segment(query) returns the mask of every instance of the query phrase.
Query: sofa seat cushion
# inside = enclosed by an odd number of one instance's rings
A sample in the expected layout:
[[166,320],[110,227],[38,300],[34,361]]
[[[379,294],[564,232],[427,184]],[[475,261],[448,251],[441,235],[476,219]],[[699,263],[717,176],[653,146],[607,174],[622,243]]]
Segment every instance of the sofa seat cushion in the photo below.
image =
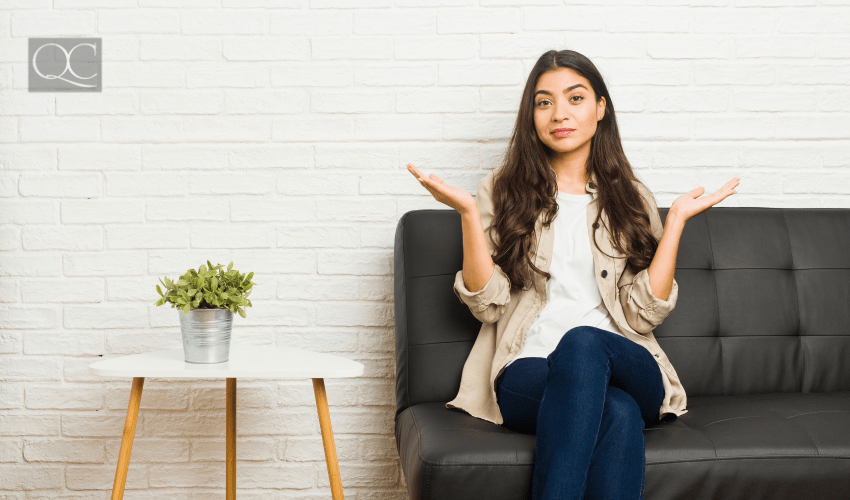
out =
[[476,499],[509,500],[525,499],[530,492],[534,460],[535,436],[516,433],[494,423],[473,417],[461,410],[445,408],[445,402],[430,402],[410,406],[399,414],[395,427],[396,442],[411,500],[472,500]]
[[[646,428],[646,459],[645,498],[654,500],[677,499],[745,499],[768,498],[772,500],[810,498],[829,499],[846,498],[850,487],[850,392],[829,393],[780,393],[742,396],[689,397],[688,412],[680,417]],[[406,480],[416,485],[407,491],[421,492],[421,499],[523,499],[530,492],[536,436],[516,433],[456,409],[447,409],[444,402],[413,405],[398,415],[396,438]]]
[[649,499],[687,498],[692,499],[756,499],[846,498],[850,487],[850,392],[828,393],[777,393],[741,396],[709,396],[688,398],[688,412],[677,419],[645,429],[647,467],[646,472],[645,497]]

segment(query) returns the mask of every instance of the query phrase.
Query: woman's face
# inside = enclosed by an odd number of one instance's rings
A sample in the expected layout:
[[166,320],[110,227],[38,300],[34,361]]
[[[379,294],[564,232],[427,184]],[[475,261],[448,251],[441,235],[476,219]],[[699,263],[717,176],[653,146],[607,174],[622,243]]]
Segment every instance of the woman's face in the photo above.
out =
[[[604,96],[597,104],[590,82],[571,69],[562,68],[544,73],[539,79],[534,93],[534,119],[536,131],[541,141],[557,153],[569,153],[589,146],[589,142],[596,132],[598,122],[604,116],[605,102]],[[573,130],[563,131],[556,131],[564,128]]]

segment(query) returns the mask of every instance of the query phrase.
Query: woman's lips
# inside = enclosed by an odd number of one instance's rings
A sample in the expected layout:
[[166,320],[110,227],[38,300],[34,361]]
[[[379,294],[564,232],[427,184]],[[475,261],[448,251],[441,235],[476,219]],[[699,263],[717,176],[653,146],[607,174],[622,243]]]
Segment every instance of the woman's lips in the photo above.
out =
[[553,133],[554,136],[558,138],[562,138],[566,137],[574,131],[575,130],[561,130]]

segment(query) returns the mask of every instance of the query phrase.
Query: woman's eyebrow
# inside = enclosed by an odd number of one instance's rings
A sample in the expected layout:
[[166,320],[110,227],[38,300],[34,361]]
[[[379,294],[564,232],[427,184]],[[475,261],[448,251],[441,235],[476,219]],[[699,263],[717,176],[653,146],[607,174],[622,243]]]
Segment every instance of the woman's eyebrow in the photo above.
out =
[[[574,85],[569,87],[564,90],[564,94],[576,88],[581,87],[587,89],[584,85],[579,83],[579,84]],[[540,94],[552,95],[552,93],[546,90],[539,90],[535,92],[534,97],[535,97]]]

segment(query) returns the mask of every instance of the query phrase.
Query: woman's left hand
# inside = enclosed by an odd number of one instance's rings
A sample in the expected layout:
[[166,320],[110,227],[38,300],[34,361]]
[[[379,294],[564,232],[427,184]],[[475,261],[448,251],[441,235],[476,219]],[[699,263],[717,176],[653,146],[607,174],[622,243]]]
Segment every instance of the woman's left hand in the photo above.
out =
[[728,182],[716,192],[708,196],[701,198],[697,198],[705,193],[703,186],[696,188],[678,197],[671,205],[669,211],[674,213],[681,217],[684,222],[692,217],[707,210],[729,196],[738,192],[734,189],[738,184],[740,179],[736,177]]

